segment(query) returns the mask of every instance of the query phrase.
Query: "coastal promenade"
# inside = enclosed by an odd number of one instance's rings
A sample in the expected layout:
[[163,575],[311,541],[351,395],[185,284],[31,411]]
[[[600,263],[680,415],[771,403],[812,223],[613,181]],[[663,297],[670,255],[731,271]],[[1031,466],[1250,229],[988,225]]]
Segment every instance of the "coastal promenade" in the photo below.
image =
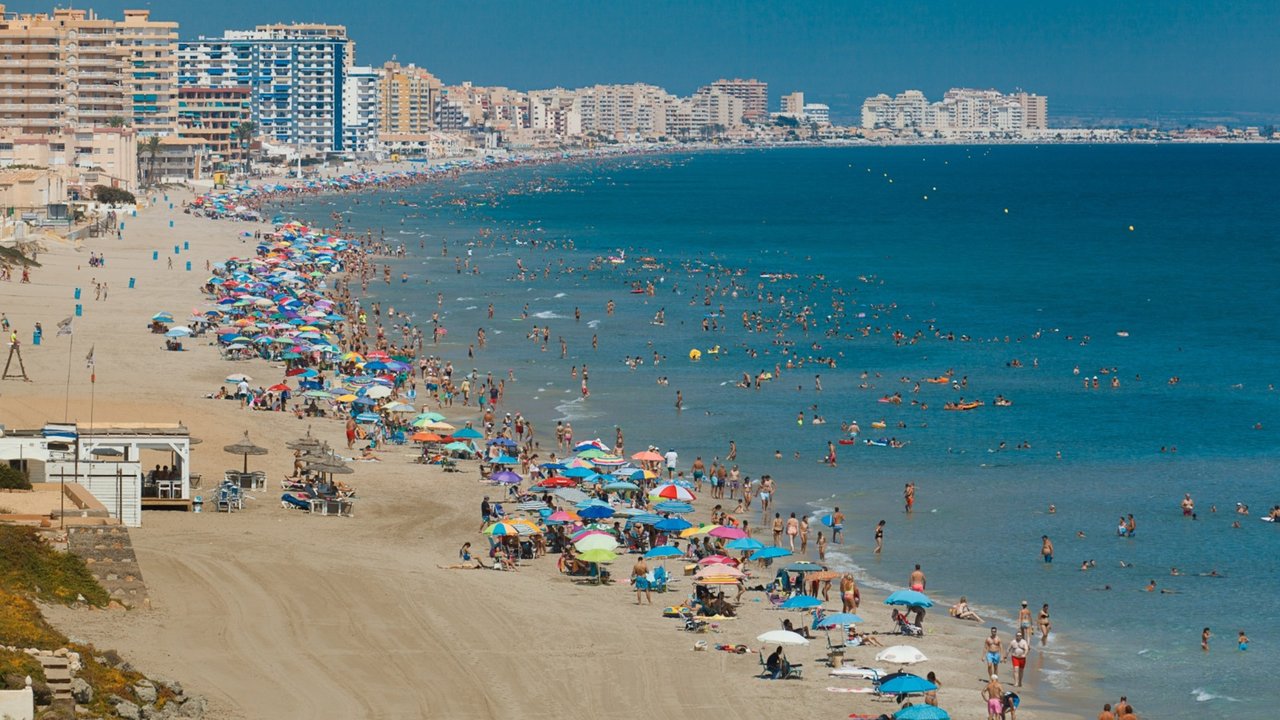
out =
[[[193,471],[213,479],[234,463],[219,449],[247,432],[271,453],[254,461],[268,473],[267,486],[238,514],[148,513],[132,537],[155,609],[125,613],[92,613],[50,608],[52,620],[71,637],[117,648],[142,671],[177,681],[210,698],[213,718],[381,717],[560,717],[568,710],[596,717],[643,718],[712,713],[717,717],[845,717],[852,712],[879,714],[897,706],[845,690],[866,684],[826,677],[822,639],[788,654],[807,669],[804,682],[759,680],[756,653],[693,652],[695,640],[757,647],[756,634],[779,628],[783,615],[749,592],[737,619],[723,622],[718,635],[690,636],[659,612],[691,589],[687,580],[652,606],[636,606],[625,583],[602,587],[576,584],[558,573],[551,557],[524,563],[517,573],[447,571],[462,541],[480,542],[478,501],[489,492],[470,463],[454,475],[411,462],[412,448],[389,447],[376,463],[353,463],[349,483],[359,489],[358,514],[350,519],[316,517],[281,509],[272,490],[293,464],[283,443],[308,431],[337,448],[345,445],[338,420],[299,420],[289,413],[254,412],[207,398],[233,370],[270,382],[284,373],[261,359],[230,364],[199,340],[188,340],[185,352],[168,352],[146,324],[160,310],[182,318],[205,302],[199,290],[208,263],[253,253],[253,242],[240,234],[268,226],[204,220],[181,213],[182,192],[125,221],[124,238],[92,238],[79,253],[69,246],[49,247],[29,285],[6,287],[5,311],[22,335],[37,320],[49,329],[75,309],[74,288],[81,288],[83,316],[74,321],[74,349],[48,331],[41,346],[23,348],[33,382],[0,385],[8,426],[30,426],[62,418],[70,369],[69,420],[88,421],[91,391],[84,355],[95,350],[94,422],[180,421],[204,442],[193,454]],[[931,657],[918,671],[933,670],[943,682],[938,701],[955,718],[985,718],[979,653],[983,628],[946,618],[939,607],[931,615],[928,636],[913,642]],[[863,589],[864,630],[887,632],[892,628],[881,596]],[[1029,717],[1053,717],[1029,687],[1023,709]],[[857,648],[846,661],[873,665],[874,648]],[[89,252],[103,254],[105,267],[89,267]],[[634,438],[633,444],[668,443],[675,438]],[[106,300],[95,300],[94,282],[107,284]],[[464,345],[443,350],[464,358]],[[709,508],[700,501],[698,520]]]

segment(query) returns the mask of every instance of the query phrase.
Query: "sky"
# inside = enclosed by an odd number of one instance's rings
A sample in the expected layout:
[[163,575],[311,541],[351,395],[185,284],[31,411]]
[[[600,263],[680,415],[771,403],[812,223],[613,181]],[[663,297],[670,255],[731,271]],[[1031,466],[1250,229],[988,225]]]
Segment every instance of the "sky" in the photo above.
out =
[[[378,64],[393,57],[425,67],[449,85],[463,81],[523,89],[644,81],[683,95],[721,77],[752,77],[769,82],[772,106],[785,93],[801,89],[809,100],[829,103],[834,114],[853,115],[865,96],[917,88],[934,100],[950,87],[1019,88],[1049,96],[1050,111],[1101,115],[1252,113],[1280,117],[1280,0],[1064,0],[846,1],[762,2],[751,0],[506,0],[358,2],[347,0],[101,0],[86,4],[101,15],[119,17],[123,8],[151,8],[154,18],[179,20],[183,39],[266,23],[300,21],[345,24],[357,46],[357,63]],[[47,11],[52,5],[9,1],[9,12]]]

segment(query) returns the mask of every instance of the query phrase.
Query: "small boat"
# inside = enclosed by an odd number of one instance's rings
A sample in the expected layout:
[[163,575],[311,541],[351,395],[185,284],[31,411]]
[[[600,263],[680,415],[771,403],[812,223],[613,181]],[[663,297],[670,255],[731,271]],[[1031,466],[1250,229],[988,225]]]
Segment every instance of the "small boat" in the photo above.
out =
[[951,382],[950,377],[946,376],[939,376],[937,377],[924,379],[924,382],[934,384],[947,384]]
[[985,404],[981,401],[969,401],[965,402],[947,402],[942,409],[952,411],[966,411],[978,408]]

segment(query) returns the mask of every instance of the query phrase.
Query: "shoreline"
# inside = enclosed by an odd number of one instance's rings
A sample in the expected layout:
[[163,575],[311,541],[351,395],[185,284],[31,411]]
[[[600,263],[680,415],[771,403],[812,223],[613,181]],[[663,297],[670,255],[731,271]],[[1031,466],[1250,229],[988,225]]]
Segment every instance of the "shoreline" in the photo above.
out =
[[[150,620],[161,618],[164,625],[182,622],[182,617],[189,613],[204,614],[203,621],[216,620],[217,610],[211,606],[207,606],[198,598],[193,598],[180,586],[185,583],[194,583],[201,592],[210,593],[212,600],[225,600],[227,595],[212,588],[203,577],[206,570],[213,569],[237,591],[244,592],[253,599],[256,608],[266,604],[269,610],[267,614],[271,620],[283,620],[289,616],[288,609],[273,603],[259,592],[255,593],[229,574],[235,572],[239,563],[228,563],[221,550],[240,552],[284,574],[290,572],[270,557],[276,551],[292,562],[308,567],[309,559],[296,552],[273,544],[290,534],[281,535],[261,526],[263,522],[287,522],[298,535],[325,542],[335,535],[352,543],[351,547],[358,550],[360,555],[374,563],[380,571],[395,573],[394,566],[378,565],[390,561],[398,565],[405,560],[396,552],[388,552],[388,548],[366,547],[361,542],[370,540],[362,526],[363,516],[358,516],[354,521],[334,520],[339,523],[350,522],[350,527],[325,526],[317,533],[308,527],[298,527],[305,523],[328,523],[328,519],[300,517],[295,515],[276,516],[283,511],[271,506],[269,493],[258,505],[242,515],[226,516],[206,513],[203,517],[191,516],[162,516],[150,513],[143,528],[136,532],[144,576],[156,569],[157,580],[153,584],[161,608],[156,616],[146,618],[130,613],[123,624],[113,617],[103,627],[86,629],[89,633],[99,632],[103,638],[111,638],[122,626],[136,634],[144,634],[148,629],[160,631],[162,637],[174,638],[174,627],[153,628]],[[213,418],[200,418],[199,422],[189,422],[196,434],[206,439],[208,451],[199,453],[194,464],[208,476],[213,474],[212,469],[225,459],[218,456],[217,448],[224,439],[238,434],[238,426],[252,425],[256,434],[273,438],[272,454],[263,461],[268,467],[283,469],[284,463],[275,438],[283,439],[301,434],[304,426],[311,423],[299,423],[286,416],[274,417],[269,414],[239,412],[227,407],[210,407],[199,398],[199,393],[227,372],[230,366],[214,357],[202,357],[199,368],[184,368],[173,361],[186,358],[189,353],[182,353],[182,358],[165,357],[177,353],[161,353],[157,370],[169,372],[174,376],[166,379],[154,374],[138,373],[135,377],[155,378],[163,387],[108,392],[105,387],[99,389],[99,405],[107,406],[98,410],[98,421],[133,418],[141,411],[158,415],[176,410],[182,413],[194,413],[197,417],[209,413]],[[407,578],[411,583],[430,593],[426,588],[432,585],[452,586],[463,591],[486,592],[483,588],[494,588],[493,583],[479,584],[491,580],[492,576],[481,573],[484,577],[472,577],[473,573],[454,573],[457,579],[431,572],[432,561],[437,560],[447,562],[453,542],[475,528],[473,522],[467,518],[473,517],[469,510],[462,510],[470,503],[474,504],[484,490],[468,476],[454,479],[437,473],[428,473],[427,482],[449,483],[461,494],[466,494],[465,502],[457,497],[451,498],[452,502],[442,503],[432,494],[422,492],[422,488],[413,486],[421,483],[422,478],[417,476],[418,466],[399,467],[401,463],[389,463],[381,467],[387,477],[376,477],[360,471],[369,466],[358,467],[354,482],[363,490],[398,492],[427,507],[433,507],[441,511],[443,519],[419,525],[401,516],[399,503],[375,496],[363,498],[370,501],[357,506],[362,515],[368,505],[374,519],[390,521],[392,527],[401,527],[409,531],[433,531],[428,535],[417,536],[419,540],[428,540],[428,544],[420,549],[427,555],[427,564],[408,559],[406,563],[408,575],[426,575],[432,580],[425,586],[415,578]],[[555,580],[563,580],[549,572],[539,573],[521,573],[497,576],[497,581],[519,578],[517,587],[535,597],[547,599],[554,603],[562,599],[570,602],[574,610],[594,619],[602,626],[609,623],[629,597],[626,592],[607,599],[592,598],[582,601],[583,592],[566,582],[546,582],[549,577]],[[152,246],[150,239],[137,248],[132,238],[134,224],[142,225],[141,232],[152,230],[159,247],[165,247],[168,240],[159,238],[176,237],[160,227],[166,218],[144,212],[128,220],[127,238],[119,254],[113,241],[99,241],[113,257],[104,270],[103,277],[110,276],[113,284],[117,282],[115,273],[120,264],[139,263],[145,269],[149,260],[145,257]],[[239,247],[230,236],[237,226],[211,225],[190,219],[192,224],[180,222],[178,232],[190,233],[198,248],[197,253],[204,252],[206,243],[214,252],[205,259],[218,259],[217,252],[234,250]],[[795,689],[798,685],[758,682],[752,684],[747,676],[748,684],[761,686],[759,690],[752,686],[747,694],[767,707],[773,702],[778,710],[812,699],[813,695],[799,695]],[[182,289],[180,272],[176,274],[180,284],[165,281],[159,283],[164,296],[171,299],[163,303],[159,297],[144,297],[144,293],[137,293],[140,301],[133,303],[132,308],[140,309],[147,303],[157,306],[170,305],[176,310],[193,297],[192,288]],[[224,706],[222,710],[235,717],[234,694],[228,691],[236,681],[243,682],[244,678],[221,667],[213,679],[215,686],[213,695],[222,695]],[[654,658],[686,648],[685,636],[673,635],[677,642],[662,638],[655,644],[651,638],[618,636],[624,646],[629,641],[641,642],[652,651]],[[27,418],[26,422],[42,422],[49,418],[38,415],[45,412],[36,398],[59,399],[56,389],[46,387],[42,393],[21,393],[29,398],[18,414]],[[968,692],[967,688],[957,687],[959,681],[948,681],[941,695],[944,704],[951,704],[958,709],[952,716],[965,717],[973,715],[968,711],[974,703],[965,696],[952,694],[959,691]],[[728,659],[718,658],[719,663],[697,662],[672,662],[683,667],[664,679],[669,682],[678,682],[688,672],[699,678],[705,675],[708,664],[717,664],[724,670]],[[635,624],[655,634],[671,632],[671,621],[661,621],[648,614],[640,615],[633,612]],[[107,344],[114,329],[101,327],[92,314],[83,322],[86,326],[86,342],[93,342],[98,339]],[[734,639],[741,640],[754,636],[754,632],[776,626],[778,614],[761,616],[749,633],[733,628]],[[160,643],[161,647],[140,648],[141,664],[147,660],[155,661],[170,655],[172,648]],[[476,609],[475,600],[470,600],[465,603],[450,603],[451,617],[457,622],[473,613]],[[499,600],[495,610],[503,610],[517,616],[530,618],[534,622],[537,615],[529,615],[526,607],[502,607],[510,604]],[[148,360],[157,360],[152,352],[143,351],[130,361],[134,371],[145,369]],[[236,531],[245,536],[266,534],[267,547],[259,547],[257,543],[229,537],[229,531]],[[751,675],[741,663],[754,664],[754,659],[747,655],[747,660],[735,661],[728,670],[736,677]],[[127,338],[125,347],[136,346],[141,340],[155,340],[134,330],[120,333]],[[744,715],[755,714],[757,707],[747,708],[740,700],[724,697],[723,701]],[[99,373],[107,377],[115,372],[104,372],[107,358],[125,362],[112,354],[99,349]],[[620,657],[606,654],[605,662],[610,669],[630,667],[630,663]],[[973,658],[971,638],[965,638],[963,646],[953,645],[957,655]],[[309,613],[320,610],[295,593],[290,593],[289,597]],[[75,613],[68,613],[59,617],[59,624],[64,626],[86,619]],[[192,646],[192,650],[218,646],[205,636],[198,636]],[[202,681],[198,673],[187,676],[179,675],[178,679],[189,685],[198,687]],[[112,642],[123,651],[129,652],[131,642],[146,644],[145,639],[130,637],[127,642]],[[925,640],[964,634],[962,626],[958,626],[955,633],[945,631],[931,634]],[[272,584],[278,580],[269,574],[256,573],[252,579],[259,583]],[[183,558],[173,547],[176,543],[190,545],[191,558]],[[332,439],[338,437],[337,427],[322,427],[320,434]],[[240,609],[244,621],[253,623],[255,612],[246,607]],[[280,716],[301,716],[305,709],[298,707],[283,711]],[[304,581],[311,573],[281,575],[291,581]],[[44,362],[56,369],[60,364],[58,357],[51,353]],[[219,625],[220,632],[239,633],[232,624]],[[364,705],[363,710],[375,716],[381,713],[372,705]],[[496,715],[501,708],[487,701],[488,713]],[[83,413],[84,409],[83,397],[75,397],[77,411]],[[1035,710],[1035,717],[1050,717],[1052,710]],[[188,387],[185,382],[200,381],[207,384],[198,388]],[[77,377],[74,383],[78,392],[83,388],[85,382]],[[325,693],[331,702],[345,703],[346,699],[333,698],[332,693]],[[214,531],[213,524],[224,520],[226,527]],[[312,566],[317,573],[315,580],[324,577],[324,570]],[[817,668],[805,653],[806,664],[813,670]],[[704,658],[700,653],[687,656],[699,662]],[[211,355],[203,348],[199,348],[195,353],[202,356]],[[956,668],[955,677],[963,677],[967,671]],[[509,632],[526,627],[507,624]],[[968,668],[977,662],[970,659],[961,661]],[[653,707],[635,715],[651,716]],[[359,605],[357,597],[347,594],[343,596]],[[298,661],[276,658],[288,666]],[[343,652],[341,645],[328,647],[335,652]],[[137,317],[138,327],[142,325],[146,313]],[[562,591],[570,591],[570,598],[561,598]],[[600,708],[617,709],[611,704],[601,704]],[[485,685],[472,686],[483,694]],[[820,703],[834,709],[836,702]],[[569,646],[584,650],[587,646],[572,644]],[[606,698],[594,699],[593,703],[604,703]],[[406,623],[412,625],[406,616],[398,615]],[[428,603],[420,606],[424,610],[432,609]],[[391,596],[380,592],[384,600],[389,600]],[[44,299],[51,300],[56,294],[50,293]],[[262,662],[255,660],[250,665],[260,666]],[[204,662],[213,661],[213,657],[203,657]],[[225,228],[227,237],[218,238]],[[436,530],[441,532],[441,537],[433,537]],[[118,297],[119,291],[113,289],[113,297]],[[17,313],[12,313],[15,321],[21,316]],[[541,653],[534,653],[529,659],[538,657]],[[139,272],[140,279],[150,279]],[[427,660],[433,656],[426,654],[422,659]],[[183,397],[181,393],[191,393],[190,397]],[[141,289],[147,289],[150,283],[145,283]],[[981,630],[975,628],[977,635],[981,637]],[[43,286],[44,277],[37,277]],[[115,288],[123,288],[123,284],[116,284]],[[352,691],[352,687],[345,687],[346,692]],[[530,575],[535,576],[533,581],[527,579]],[[441,521],[449,521],[441,528]],[[566,628],[552,628],[558,632]],[[161,670],[158,666],[147,670]],[[81,343],[77,342],[75,347],[80,349]],[[593,642],[591,647],[602,644]],[[254,366],[262,365],[254,360]],[[712,677],[720,677],[717,671]],[[370,646],[369,651],[378,652]],[[180,376],[184,382],[177,381]],[[79,634],[73,630],[70,634]],[[383,609],[388,609],[384,602]]]

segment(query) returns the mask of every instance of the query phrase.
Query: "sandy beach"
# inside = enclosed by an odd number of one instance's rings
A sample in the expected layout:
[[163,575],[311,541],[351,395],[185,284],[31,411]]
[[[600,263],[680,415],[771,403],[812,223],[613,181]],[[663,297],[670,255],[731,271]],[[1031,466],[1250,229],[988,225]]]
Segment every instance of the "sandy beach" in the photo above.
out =
[[[165,309],[181,319],[205,302],[199,290],[208,263],[254,250],[239,234],[269,226],[197,219],[182,213],[178,204],[191,195],[174,192],[126,222],[122,239],[102,238],[47,248],[29,285],[2,286],[5,313],[25,340],[37,320],[46,328],[43,345],[22,347],[31,382],[5,381],[0,387],[6,426],[29,427],[65,419],[89,422],[91,389],[84,356],[94,347],[97,378],[92,412],[94,422],[183,422],[203,443],[193,451],[192,469],[210,482],[240,461],[221,450],[245,432],[271,452],[249,462],[268,473],[267,485],[236,514],[149,512],[132,535],[153,608],[116,613],[47,609],[58,627],[74,639],[116,648],[142,672],[173,680],[210,699],[211,716],[221,718],[559,717],[568,712],[610,718],[647,718],[706,713],[721,717],[846,717],[851,713],[892,713],[893,701],[844,691],[867,686],[865,681],[827,677],[823,639],[787,654],[806,668],[803,681],[760,680],[755,635],[807,616],[771,610],[758,591],[745,595],[739,615],[708,636],[685,633],[678,621],[661,617],[661,610],[692,590],[691,578],[682,578],[651,606],[637,606],[625,582],[603,587],[578,583],[556,571],[554,556],[522,563],[518,572],[446,571],[464,540],[485,545],[477,529],[479,500],[495,489],[480,482],[472,462],[451,475],[413,462],[414,448],[390,446],[376,463],[355,462],[347,482],[359,489],[355,518],[318,517],[280,508],[278,486],[293,464],[284,443],[308,431],[338,448],[345,448],[340,420],[299,420],[289,413],[251,412],[234,403],[204,399],[233,371],[270,383],[284,373],[263,360],[228,363],[203,339],[188,339],[186,352],[164,352],[162,338],[148,332],[148,317]],[[942,684],[938,703],[957,719],[986,718],[980,653],[985,626],[952,620],[941,602],[929,614],[926,637],[910,641],[931,658],[911,671],[936,673]],[[864,630],[886,634],[892,629],[881,595],[863,588]],[[74,321],[74,345],[55,334],[56,322],[74,312],[76,287],[82,289],[83,316]],[[1045,706],[1028,687],[1022,717],[1081,716]],[[746,645],[754,651],[744,655],[693,649],[695,641]],[[886,667],[873,659],[876,647],[850,648],[845,663]],[[615,577],[625,577],[632,561],[624,555],[614,567]],[[634,438],[628,446],[679,441],[674,438]],[[94,300],[94,281],[108,284],[107,300]],[[105,267],[89,267],[90,251],[105,255]],[[705,520],[710,503],[702,500],[693,518]],[[1034,652],[1027,679],[1036,682]],[[463,358],[465,345],[444,350]],[[887,634],[885,645],[907,640]],[[467,412],[445,410],[451,421]]]

